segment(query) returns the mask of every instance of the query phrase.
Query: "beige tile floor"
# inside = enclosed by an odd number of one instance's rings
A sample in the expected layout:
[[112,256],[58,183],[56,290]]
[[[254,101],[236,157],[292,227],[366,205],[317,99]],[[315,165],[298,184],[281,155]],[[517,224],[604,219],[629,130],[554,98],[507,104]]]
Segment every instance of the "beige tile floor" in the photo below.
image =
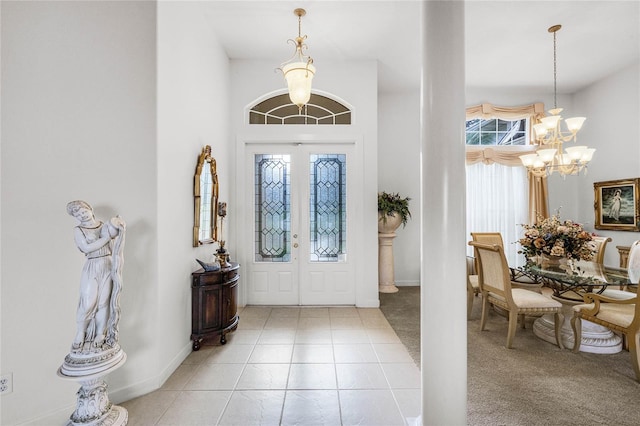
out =
[[240,322],[237,331],[228,335],[227,344],[223,346],[203,345],[199,351],[192,352],[159,390],[121,404],[129,412],[129,425],[382,425],[387,426],[412,424],[420,412],[420,371],[382,314],[380,310],[348,307],[246,307],[240,311]]

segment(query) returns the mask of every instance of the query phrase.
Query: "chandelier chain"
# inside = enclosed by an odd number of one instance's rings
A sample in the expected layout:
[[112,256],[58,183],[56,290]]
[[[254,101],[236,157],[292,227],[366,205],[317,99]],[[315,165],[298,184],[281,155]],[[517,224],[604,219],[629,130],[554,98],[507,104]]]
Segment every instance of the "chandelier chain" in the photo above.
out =
[[554,44],[554,58],[553,62],[554,68],[554,108],[557,108],[557,55],[556,38],[556,34],[557,34],[554,30],[553,34]]

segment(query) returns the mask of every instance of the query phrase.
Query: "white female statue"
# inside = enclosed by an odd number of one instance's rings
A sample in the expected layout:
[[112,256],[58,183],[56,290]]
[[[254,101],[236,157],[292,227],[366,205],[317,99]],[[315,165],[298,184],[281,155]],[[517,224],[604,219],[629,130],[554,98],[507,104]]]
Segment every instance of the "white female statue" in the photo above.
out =
[[125,231],[125,223],[118,215],[106,223],[96,220],[91,206],[86,201],[76,200],[68,203],[66,208],[68,213],[80,222],[74,229],[75,244],[86,258],[81,274],[80,297],[76,315],[77,329],[71,348],[58,372],[59,377],[68,380],[78,380],[82,385],[78,391],[76,408],[70,417],[68,425],[79,426],[94,426],[99,425],[122,426],[127,424],[128,418],[127,410],[111,403],[108,396],[106,382],[102,379],[125,363],[126,355],[118,343],[118,326],[120,314],[119,299],[122,286],[122,272]]
[[71,349],[71,353],[80,353],[97,352],[114,348],[118,345],[119,299],[122,283],[122,270],[125,233],[125,223],[118,215],[106,223],[96,220],[91,206],[85,201],[78,200],[67,203],[67,212],[78,220],[80,224],[74,228],[74,236],[77,247],[87,258],[81,273],[80,296],[76,317],[77,331]]

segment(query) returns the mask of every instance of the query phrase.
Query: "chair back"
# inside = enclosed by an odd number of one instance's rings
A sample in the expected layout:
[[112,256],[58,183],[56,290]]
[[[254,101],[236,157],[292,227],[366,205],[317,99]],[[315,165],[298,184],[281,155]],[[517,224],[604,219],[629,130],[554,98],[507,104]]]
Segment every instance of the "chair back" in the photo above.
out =
[[513,303],[511,293],[511,284],[509,268],[504,252],[503,247],[497,244],[483,244],[472,240],[469,245],[473,246],[478,260],[478,265],[479,285],[482,292],[490,292],[498,295],[504,298],[510,305]]
[[471,235],[473,241],[479,242],[485,244],[496,244],[504,248],[503,240],[500,232],[472,232]]
[[636,284],[636,285],[640,283],[640,240],[636,240],[631,246],[629,251],[627,268],[628,272],[628,276],[631,284]]
[[612,241],[612,238],[608,237],[600,236],[595,236],[591,238],[595,244],[595,250],[596,248],[595,254],[593,260],[595,263],[604,264],[604,256],[605,250],[607,243]]
[[[471,232],[472,241],[479,242],[479,243],[492,245],[495,244],[500,246],[504,248],[503,240],[500,232]],[[475,266],[476,274],[479,269],[477,254],[474,249],[474,256],[476,257]]]

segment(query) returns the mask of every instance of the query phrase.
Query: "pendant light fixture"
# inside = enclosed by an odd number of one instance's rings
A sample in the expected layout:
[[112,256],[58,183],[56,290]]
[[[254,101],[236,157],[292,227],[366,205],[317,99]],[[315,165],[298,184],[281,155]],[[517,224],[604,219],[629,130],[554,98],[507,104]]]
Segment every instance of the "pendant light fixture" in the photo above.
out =
[[310,100],[312,80],[316,70],[313,64],[313,59],[304,53],[308,46],[304,43],[308,35],[301,36],[301,18],[306,15],[305,9],[297,8],[293,11],[298,18],[298,36],[294,39],[287,40],[295,45],[295,51],[292,57],[280,65],[279,70],[282,71],[288,86],[289,96],[293,104],[297,105],[301,114],[303,106]]
[[582,117],[567,118],[565,122],[568,132],[562,132],[561,127],[562,118],[560,114],[563,109],[557,107],[557,59],[556,36],[557,31],[561,29],[561,25],[554,25],[547,30],[553,34],[554,46],[554,108],[548,111],[550,115],[540,119],[540,123],[534,125],[534,131],[539,148],[536,153],[519,156],[523,164],[535,176],[546,176],[557,172],[562,176],[579,174],[582,170],[586,171],[587,164],[592,158],[595,150],[586,146],[574,146],[563,149],[563,143],[568,142],[575,142],[577,134],[586,118]]

